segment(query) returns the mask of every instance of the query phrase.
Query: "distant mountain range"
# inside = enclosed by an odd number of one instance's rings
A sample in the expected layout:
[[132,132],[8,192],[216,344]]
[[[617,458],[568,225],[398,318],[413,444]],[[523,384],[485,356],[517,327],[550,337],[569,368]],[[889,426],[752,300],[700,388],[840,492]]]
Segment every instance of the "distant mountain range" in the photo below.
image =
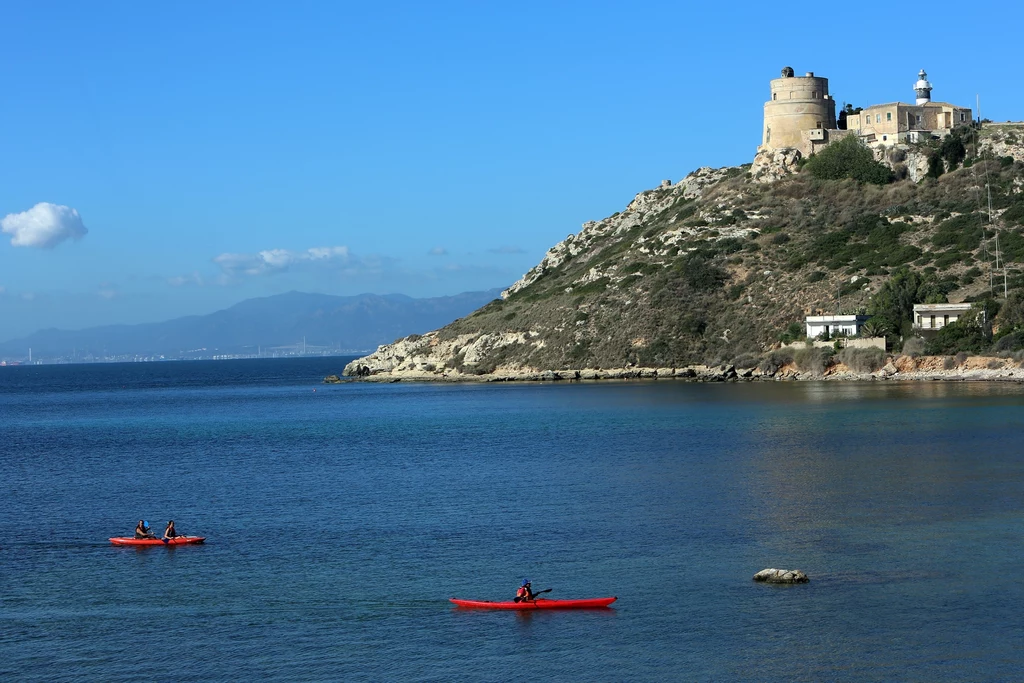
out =
[[202,316],[189,316],[158,323],[102,326],[74,331],[54,329],[41,330],[25,337],[0,343],[0,359],[25,360],[31,347],[34,360],[46,359],[109,360],[128,357],[205,358],[217,355],[296,355],[305,347],[307,353],[339,353],[368,351],[398,338],[439,328],[475,310],[498,297],[501,290],[462,293],[454,296],[418,299],[399,294],[383,295],[366,294],[348,297],[296,292],[246,300],[226,309]]

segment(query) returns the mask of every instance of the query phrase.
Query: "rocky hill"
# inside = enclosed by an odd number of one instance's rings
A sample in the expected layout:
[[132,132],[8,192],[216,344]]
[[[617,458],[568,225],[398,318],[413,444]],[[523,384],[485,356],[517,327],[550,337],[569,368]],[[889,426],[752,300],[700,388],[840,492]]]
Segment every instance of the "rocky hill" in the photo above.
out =
[[[490,304],[432,333],[404,338],[348,365],[345,374],[392,378],[517,377],[547,373],[604,376],[636,368],[678,369],[693,365],[754,367],[781,342],[800,337],[805,314],[867,311],[878,305],[875,296],[896,273],[913,273],[933,300],[982,300],[988,298],[998,236],[1000,266],[1006,265],[1008,291],[1024,287],[1019,265],[1024,264],[1024,126],[989,126],[967,138],[963,156],[949,156],[940,142],[877,156],[893,170],[890,183],[878,184],[815,178],[793,154],[757,159],[755,165],[696,170],[681,181],[639,193],[622,212],[588,223],[549,250],[543,260]],[[907,332],[896,320],[885,332],[897,347]]]

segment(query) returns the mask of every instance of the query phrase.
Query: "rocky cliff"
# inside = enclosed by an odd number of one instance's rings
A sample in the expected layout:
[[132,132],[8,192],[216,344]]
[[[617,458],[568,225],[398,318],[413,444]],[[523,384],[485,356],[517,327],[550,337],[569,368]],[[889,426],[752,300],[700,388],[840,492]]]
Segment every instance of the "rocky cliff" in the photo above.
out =
[[[995,234],[1001,237],[1000,258],[1011,265],[1024,263],[1024,137],[1008,126],[985,131],[979,157],[936,178],[905,179],[881,186],[847,181],[819,181],[799,171],[799,160],[783,154],[746,166],[698,169],[681,180],[639,193],[622,212],[586,224],[550,249],[539,264],[501,294],[502,298],[432,333],[400,339],[349,365],[344,374],[388,378],[499,378],[722,374],[722,368],[750,368],[809,312],[853,312],[867,308],[870,298],[897,268],[906,266],[929,278],[952,302],[981,297],[988,289]],[[987,209],[988,189],[993,193],[992,224]],[[1021,276],[1013,276],[1012,287],[1024,287]]]

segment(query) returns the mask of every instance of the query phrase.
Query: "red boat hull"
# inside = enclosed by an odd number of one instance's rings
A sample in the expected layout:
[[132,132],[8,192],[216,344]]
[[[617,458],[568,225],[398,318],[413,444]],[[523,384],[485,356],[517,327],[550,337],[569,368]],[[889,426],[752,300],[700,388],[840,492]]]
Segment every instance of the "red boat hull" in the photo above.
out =
[[123,546],[156,546],[171,545],[200,544],[205,541],[205,537],[185,536],[180,536],[170,539],[137,539],[133,537],[114,537],[109,539],[112,544]]
[[579,609],[607,607],[618,598],[615,597],[569,600],[563,600],[539,598],[533,601],[514,602],[510,601],[485,601],[451,598],[449,601],[460,607],[486,609],[517,610],[558,609]]

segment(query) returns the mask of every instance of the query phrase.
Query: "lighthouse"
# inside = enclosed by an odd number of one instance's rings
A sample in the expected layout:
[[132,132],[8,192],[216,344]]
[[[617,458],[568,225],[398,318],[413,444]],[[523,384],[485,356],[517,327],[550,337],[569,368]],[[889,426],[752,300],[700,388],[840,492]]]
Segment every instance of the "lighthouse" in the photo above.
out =
[[919,79],[914,85],[914,89],[916,94],[916,105],[920,106],[931,102],[931,93],[932,87],[931,83],[927,80],[927,74],[923,69],[918,73]]

